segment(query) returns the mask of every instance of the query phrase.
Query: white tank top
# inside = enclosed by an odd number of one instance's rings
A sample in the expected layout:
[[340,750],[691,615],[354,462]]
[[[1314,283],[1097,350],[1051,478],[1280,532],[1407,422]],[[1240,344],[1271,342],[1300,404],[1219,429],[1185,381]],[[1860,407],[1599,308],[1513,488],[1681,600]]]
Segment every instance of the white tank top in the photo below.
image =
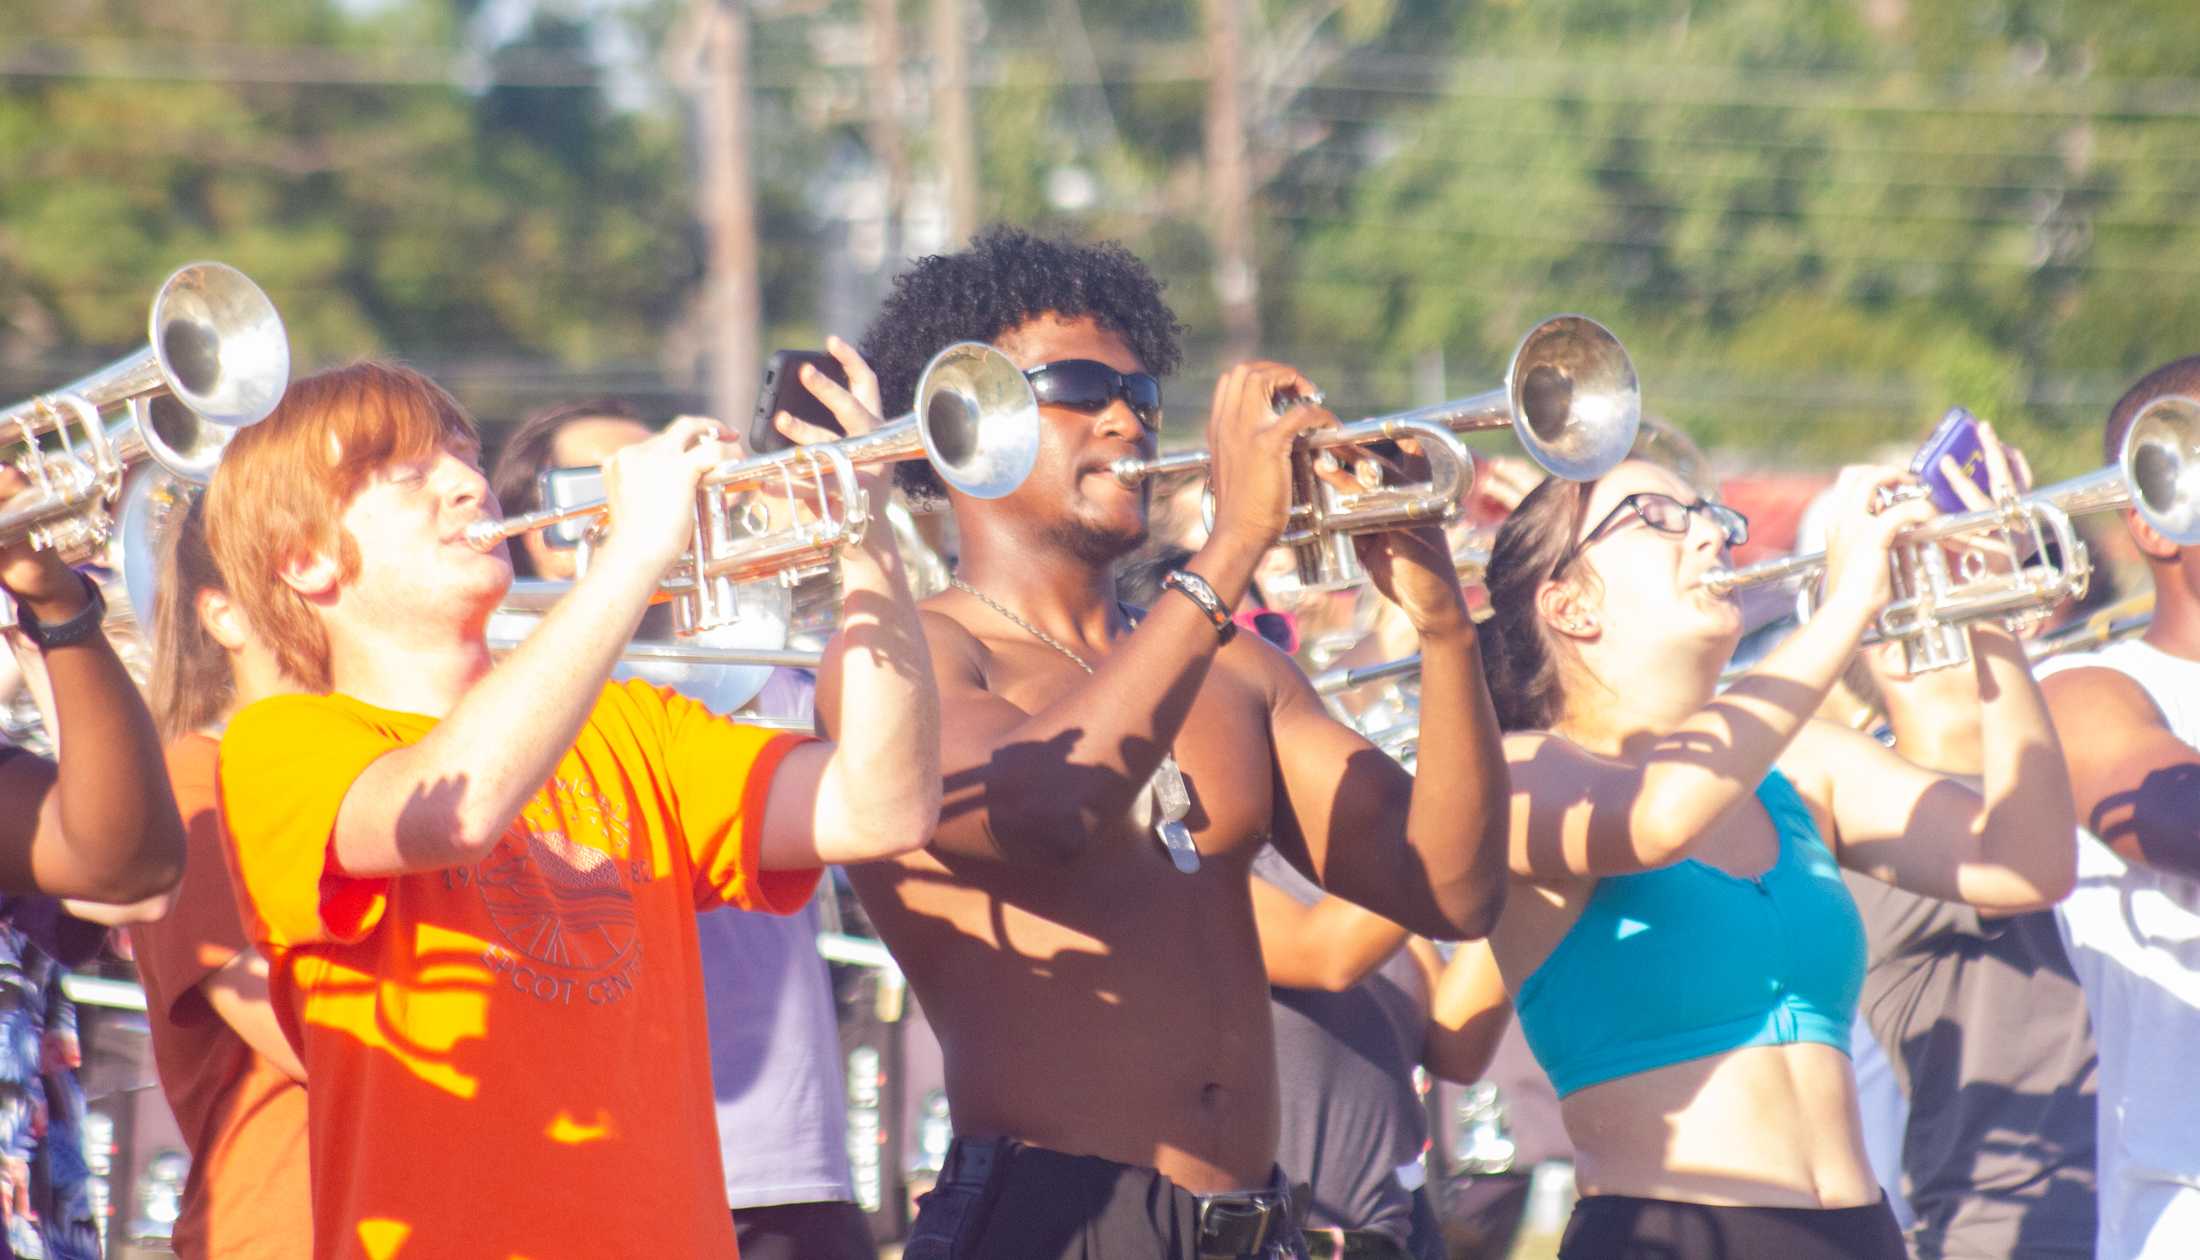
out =
[[[2100,1202],[2098,1260],[2189,1260],[2200,1253],[2200,882],[2126,862],[2088,832],[2080,831],[2077,888],[2057,910],[2065,941],[2087,1000],[2099,1051],[2098,1176]],[[2072,669],[2103,666],[2131,677],[2148,693],[2177,737],[2200,749],[2200,661],[2182,660],[2135,639],[2092,653],[2055,658],[2038,667],[2041,678]],[[2083,730],[2063,729],[2062,738],[2084,738]]]

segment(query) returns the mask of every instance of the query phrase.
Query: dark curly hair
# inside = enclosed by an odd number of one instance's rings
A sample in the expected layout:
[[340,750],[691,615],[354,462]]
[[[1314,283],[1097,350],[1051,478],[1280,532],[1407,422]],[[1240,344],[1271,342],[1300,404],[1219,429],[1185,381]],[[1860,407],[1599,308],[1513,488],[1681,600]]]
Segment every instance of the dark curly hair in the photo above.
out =
[[[964,252],[924,257],[900,277],[861,340],[860,351],[879,377],[884,414],[890,418],[910,412],[917,380],[929,358],[951,343],[968,340],[988,343],[1038,316],[1088,317],[1124,339],[1147,371],[1164,378],[1180,365],[1182,326],[1161,296],[1162,284],[1141,260],[1117,243],[1082,244],[1039,237],[1014,227],[998,225],[979,233]],[[946,489],[924,461],[905,461],[895,471],[903,491],[920,504],[938,505]]]

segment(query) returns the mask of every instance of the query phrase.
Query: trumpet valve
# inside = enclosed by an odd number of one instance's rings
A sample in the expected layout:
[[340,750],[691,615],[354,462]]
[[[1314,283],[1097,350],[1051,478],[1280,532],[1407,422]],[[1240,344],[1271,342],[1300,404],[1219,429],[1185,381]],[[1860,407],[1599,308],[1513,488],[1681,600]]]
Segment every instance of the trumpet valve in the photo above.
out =
[[103,509],[55,520],[36,527],[30,533],[28,539],[34,549],[54,552],[70,559],[72,563],[90,558],[105,546],[111,534],[112,520]]

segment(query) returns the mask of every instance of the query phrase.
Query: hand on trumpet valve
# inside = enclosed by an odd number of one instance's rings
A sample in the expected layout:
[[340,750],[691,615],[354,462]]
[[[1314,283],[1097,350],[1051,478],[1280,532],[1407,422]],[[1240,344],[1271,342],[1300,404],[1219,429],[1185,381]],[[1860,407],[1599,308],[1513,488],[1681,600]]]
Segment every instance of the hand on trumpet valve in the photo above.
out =
[[1929,497],[1889,493],[1900,487],[1916,487],[1915,479],[1900,469],[1883,466],[1855,465],[1843,469],[1834,489],[1825,542],[1824,607],[1829,611],[1839,607],[1855,614],[1859,626],[1877,614],[1893,596],[1889,554],[1897,536],[1937,515]]
[[1218,379],[1207,431],[1207,446],[1212,456],[1209,478],[1215,501],[1214,537],[1233,539],[1261,552],[1287,528],[1293,498],[1291,454],[1301,434],[1337,423],[1333,414],[1316,402],[1304,402],[1278,411],[1274,402],[1285,394],[1303,399],[1319,396],[1313,384],[1290,366],[1269,362],[1248,362],[1232,367]]
[[655,573],[668,569],[687,547],[693,531],[695,496],[704,475],[724,461],[733,450],[722,423],[707,417],[681,416],[652,437],[615,451],[604,463],[603,472],[608,531],[603,550],[624,552],[622,561]]
[[[84,584],[56,551],[36,548],[27,539],[0,546],[0,586],[30,608],[41,624],[65,620],[83,608],[87,599]],[[29,479],[16,467],[0,465],[0,505],[30,489]]]
[[1356,536],[1353,541],[1357,556],[1375,589],[1398,608],[1421,636],[1446,635],[1471,630],[1473,625],[1449,541],[1440,526],[1430,525]]

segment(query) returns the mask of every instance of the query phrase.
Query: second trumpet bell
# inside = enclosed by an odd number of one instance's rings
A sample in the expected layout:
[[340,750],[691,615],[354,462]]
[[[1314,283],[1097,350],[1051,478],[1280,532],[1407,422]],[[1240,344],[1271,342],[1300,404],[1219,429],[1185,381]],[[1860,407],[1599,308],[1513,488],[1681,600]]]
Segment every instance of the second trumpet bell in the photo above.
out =
[[[1576,481],[1601,476],[1628,456],[1641,420],[1639,381],[1626,349],[1607,328],[1587,316],[1564,313],[1529,328],[1513,351],[1501,387],[1470,396],[1308,434],[1294,453],[1292,523],[1281,541],[1296,553],[1300,583],[1310,589],[1335,589],[1365,580],[1352,540],[1357,535],[1457,517],[1474,476],[1472,454],[1451,435],[1510,428],[1528,455],[1553,475]],[[1383,485],[1380,466],[1345,449],[1401,438],[1417,439],[1430,470],[1425,481],[1403,485]],[[1158,474],[1206,468],[1212,457],[1203,450],[1116,463],[1114,474],[1128,485]],[[1327,456],[1356,464],[1357,488],[1343,490],[1317,474],[1315,461]]]

